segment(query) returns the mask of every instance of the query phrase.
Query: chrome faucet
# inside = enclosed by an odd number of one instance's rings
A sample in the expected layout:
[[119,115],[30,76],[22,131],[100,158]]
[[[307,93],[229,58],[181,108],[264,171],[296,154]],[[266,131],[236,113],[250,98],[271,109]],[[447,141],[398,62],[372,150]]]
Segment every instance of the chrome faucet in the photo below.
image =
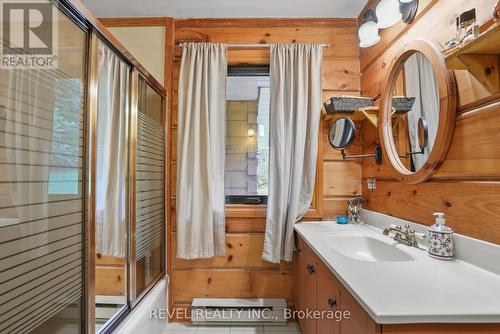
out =
[[349,220],[353,223],[359,224],[360,222],[359,210],[359,206],[367,202],[366,201],[365,199],[361,197],[357,197],[355,198],[347,201],[347,203],[349,214]]
[[394,231],[393,239],[397,242],[409,246],[418,248],[418,244],[416,236],[414,230],[410,229],[410,225],[405,225],[405,230],[400,226],[396,226],[392,225],[384,229],[383,234],[389,236]]

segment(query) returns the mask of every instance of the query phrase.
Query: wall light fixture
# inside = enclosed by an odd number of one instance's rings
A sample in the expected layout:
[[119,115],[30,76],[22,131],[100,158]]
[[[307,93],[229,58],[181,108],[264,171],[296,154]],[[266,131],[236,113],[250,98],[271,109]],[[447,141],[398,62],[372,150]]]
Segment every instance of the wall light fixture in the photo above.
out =
[[380,41],[380,37],[378,33],[378,29],[377,20],[374,10],[367,10],[364,14],[364,20],[358,31],[359,42],[359,46],[364,48],[372,46]]
[[380,0],[375,7],[375,11],[372,9],[367,10],[363,15],[364,19],[358,30],[359,46],[363,48],[377,44],[380,40],[379,29],[387,28],[397,23],[401,20],[406,24],[410,24],[414,19],[418,10],[418,0]]
[[402,15],[399,9],[399,0],[381,0],[377,5],[375,10],[378,21],[378,27],[382,29],[382,28],[386,28],[391,26],[395,24],[402,19]]

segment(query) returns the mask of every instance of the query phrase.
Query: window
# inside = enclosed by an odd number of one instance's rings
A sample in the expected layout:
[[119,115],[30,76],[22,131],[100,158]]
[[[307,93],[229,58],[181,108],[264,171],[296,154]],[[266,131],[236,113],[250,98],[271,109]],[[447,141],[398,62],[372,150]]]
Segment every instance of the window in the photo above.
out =
[[268,186],[269,138],[269,105],[270,89],[269,66],[229,66],[228,73],[226,95],[227,124],[226,131],[226,158],[225,191],[227,204],[267,204]]

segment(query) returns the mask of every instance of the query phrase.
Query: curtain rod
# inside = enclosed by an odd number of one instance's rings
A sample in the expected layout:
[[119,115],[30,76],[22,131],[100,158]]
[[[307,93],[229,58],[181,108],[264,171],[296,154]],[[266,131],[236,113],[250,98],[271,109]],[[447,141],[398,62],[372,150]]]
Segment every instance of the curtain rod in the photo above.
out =
[[[233,44],[229,43],[231,44],[225,44],[229,47],[247,47],[251,48],[256,47],[269,47],[273,44],[237,44]],[[319,44],[323,47],[328,48],[329,46],[329,44]],[[184,45],[184,42],[182,42],[178,44],[180,45],[178,46],[182,46],[183,43]]]

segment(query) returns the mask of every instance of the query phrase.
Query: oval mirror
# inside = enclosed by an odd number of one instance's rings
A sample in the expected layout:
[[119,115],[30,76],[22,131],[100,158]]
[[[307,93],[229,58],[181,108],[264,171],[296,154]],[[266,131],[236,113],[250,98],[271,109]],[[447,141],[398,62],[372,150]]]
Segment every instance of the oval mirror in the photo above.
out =
[[[421,169],[427,160],[433,147],[436,136],[440,110],[439,92],[437,80],[432,65],[423,53],[415,52],[402,63],[398,73],[391,99],[393,111],[392,119],[393,143],[398,153],[401,165],[411,172]],[[429,132],[427,119],[434,126]]]
[[389,72],[383,94],[383,110],[380,122],[380,129],[385,149],[392,166],[400,175],[400,180],[409,183],[416,183],[421,182],[429,178],[441,164],[445,157],[450,144],[455,121],[456,89],[453,73],[445,68],[443,55],[431,44],[423,40],[415,40],[403,47],[394,59]]
[[350,146],[355,138],[356,130],[354,122],[350,118],[342,117],[334,121],[330,127],[329,132],[329,142],[333,148],[341,150],[346,148]]

